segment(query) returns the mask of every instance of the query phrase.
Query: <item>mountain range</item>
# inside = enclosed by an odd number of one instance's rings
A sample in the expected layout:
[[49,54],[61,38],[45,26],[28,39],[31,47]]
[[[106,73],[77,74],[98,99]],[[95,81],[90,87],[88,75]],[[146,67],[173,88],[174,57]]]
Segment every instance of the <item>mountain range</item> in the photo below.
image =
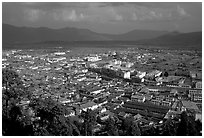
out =
[[61,41],[67,42],[90,41],[95,42],[108,41],[113,42],[118,41],[136,43],[134,44],[156,45],[169,45],[173,46],[178,45],[192,46],[199,45],[199,47],[202,47],[202,32],[183,33],[175,32],[164,31],[146,30],[134,30],[126,33],[120,34],[107,34],[97,33],[87,29],[69,28],[69,27],[58,29],[52,29],[44,27],[35,28],[33,27],[19,27],[7,24],[2,24],[2,37],[3,47],[5,47],[5,45],[11,44],[32,43]]

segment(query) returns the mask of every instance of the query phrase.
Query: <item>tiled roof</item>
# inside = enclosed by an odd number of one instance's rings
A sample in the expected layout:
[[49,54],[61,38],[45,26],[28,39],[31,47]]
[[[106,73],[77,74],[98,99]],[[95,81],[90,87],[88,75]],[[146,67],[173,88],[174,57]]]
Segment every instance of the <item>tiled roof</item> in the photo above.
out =
[[88,102],[86,103],[81,105],[82,110],[84,108],[86,108],[91,107],[97,104],[95,103],[91,101],[92,102]]
[[182,101],[183,106],[188,109],[199,110],[198,107],[195,102],[187,101]]

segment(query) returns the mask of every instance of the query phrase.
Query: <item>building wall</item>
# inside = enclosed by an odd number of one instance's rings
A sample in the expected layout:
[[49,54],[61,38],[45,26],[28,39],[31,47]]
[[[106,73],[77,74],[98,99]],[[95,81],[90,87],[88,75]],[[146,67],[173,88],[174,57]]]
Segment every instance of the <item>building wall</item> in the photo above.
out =
[[201,81],[196,83],[196,88],[198,89],[202,89],[202,82]]
[[124,78],[126,79],[130,79],[130,72],[124,72]]
[[200,113],[196,113],[195,118],[195,120],[200,120],[202,123],[202,114]]
[[200,90],[189,90],[189,97],[190,97],[192,101],[202,101],[202,91]]

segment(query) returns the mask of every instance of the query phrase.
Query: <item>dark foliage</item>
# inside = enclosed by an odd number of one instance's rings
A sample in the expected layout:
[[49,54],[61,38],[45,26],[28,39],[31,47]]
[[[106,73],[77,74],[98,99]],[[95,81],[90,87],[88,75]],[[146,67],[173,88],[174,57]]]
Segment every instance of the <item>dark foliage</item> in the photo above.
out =
[[34,130],[35,134],[33,135],[40,135],[49,136],[47,135],[56,136],[67,136],[72,135],[73,130],[70,122],[69,119],[64,116],[65,112],[65,109],[58,103],[49,98],[45,99],[34,99],[30,105],[34,110],[36,114],[36,118],[37,117],[41,118],[35,121],[34,120],[35,125]]
[[171,119],[169,119],[165,121],[162,127],[163,128],[162,135],[165,136],[176,136],[177,126],[177,124]]
[[82,135],[87,136],[93,136],[93,127],[96,123],[97,117],[96,119],[96,114],[95,112],[91,110],[90,110],[85,111],[87,112],[83,111],[82,110],[81,117],[83,121],[81,129],[81,131],[80,131]]
[[123,130],[123,135],[126,136],[140,136],[141,135],[140,128],[139,128],[137,123],[135,122],[134,121],[133,117],[128,117],[124,119],[122,123],[121,129]]
[[167,77],[168,77],[168,72],[164,72],[164,76]]
[[178,127],[177,131],[177,135],[180,136],[198,136],[199,134],[198,128],[196,128],[196,122],[193,120],[196,120],[192,117],[187,115],[187,112],[182,112],[181,116],[181,120]]
[[105,126],[105,131],[107,131],[108,135],[113,136],[119,136],[119,134],[115,119],[111,117],[107,120],[106,119]]

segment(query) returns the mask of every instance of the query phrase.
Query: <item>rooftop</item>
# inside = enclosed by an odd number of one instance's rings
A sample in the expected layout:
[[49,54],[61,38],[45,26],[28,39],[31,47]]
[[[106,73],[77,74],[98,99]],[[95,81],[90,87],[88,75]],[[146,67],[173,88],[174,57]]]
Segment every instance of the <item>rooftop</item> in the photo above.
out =
[[89,102],[88,102],[84,104],[81,105],[82,110],[84,108],[86,108],[91,107],[95,105],[96,105],[96,103],[91,101]]
[[182,101],[183,106],[188,109],[199,110],[199,109],[195,102],[187,101]]

